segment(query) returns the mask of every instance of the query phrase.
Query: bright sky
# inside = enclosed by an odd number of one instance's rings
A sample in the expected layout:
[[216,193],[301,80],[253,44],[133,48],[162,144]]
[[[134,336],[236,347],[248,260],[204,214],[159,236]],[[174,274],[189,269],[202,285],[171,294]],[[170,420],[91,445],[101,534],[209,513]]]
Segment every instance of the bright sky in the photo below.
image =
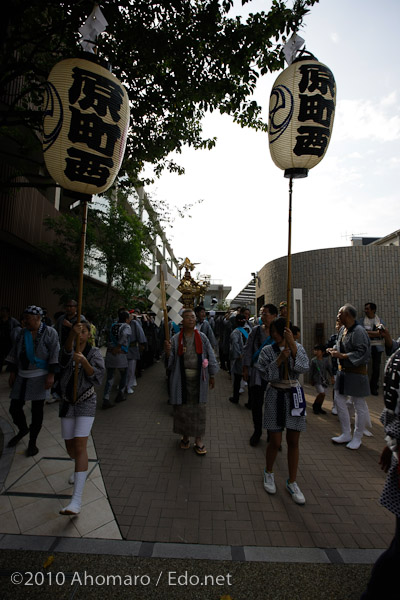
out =
[[[398,25],[400,21],[400,1],[394,0],[320,0],[305,20],[305,27],[297,33],[305,39],[306,48],[331,69],[335,77],[337,88],[337,100],[334,126],[330,144],[324,159],[309,172],[308,178],[293,181],[292,253],[316,249],[349,245],[352,234],[367,237],[380,237],[400,228],[398,213],[398,177],[400,162],[400,73],[398,53]],[[211,278],[232,287],[231,299],[251,280],[251,273],[260,270],[266,263],[287,254],[288,206],[288,181],[271,160],[267,134],[243,129],[228,117],[213,113],[204,120],[205,136],[218,136],[216,149],[199,151],[188,149],[175,158],[186,170],[185,175],[165,174],[153,186],[146,188],[153,200],[164,199],[179,207],[203,199],[191,209],[191,218],[177,219],[167,233],[176,256],[200,263],[194,273],[209,274]],[[270,91],[279,72],[261,78],[255,98],[265,107],[264,116],[267,120]],[[244,7],[246,11],[267,10],[270,4],[268,0],[255,0]]]

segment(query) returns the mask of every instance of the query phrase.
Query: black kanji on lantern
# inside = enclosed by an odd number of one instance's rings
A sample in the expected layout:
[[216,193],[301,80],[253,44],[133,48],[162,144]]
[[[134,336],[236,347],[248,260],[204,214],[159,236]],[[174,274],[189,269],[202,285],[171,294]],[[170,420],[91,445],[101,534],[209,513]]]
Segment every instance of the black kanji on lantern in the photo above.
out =
[[121,136],[121,129],[117,124],[121,117],[119,113],[123,104],[124,96],[123,90],[119,83],[92,71],[80,68],[75,66],[72,70],[73,83],[69,90],[69,97],[71,117],[68,139],[74,144],[78,143],[86,145],[88,149],[95,151],[95,154],[73,147],[67,149],[66,167],[64,173],[70,180],[94,185],[98,187],[105,185],[110,175],[110,171],[114,166],[113,156],[116,143]]
[[123,91],[121,87],[118,83],[100,75],[87,70],[76,67],[73,70],[73,76],[74,82],[69,91],[69,100],[71,104],[78,103],[82,110],[93,108],[99,116],[104,117],[107,113],[107,107],[114,122],[118,122],[120,119],[119,111],[123,102]]
[[[316,64],[304,64],[299,67],[301,77],[298,87],[300,92],[299,97],[300,101],[297,119],[301,122],[312,121],[319,125],[313,126],[302,126],[297,129],[296,144],[292,151],[298,156],[307,155],[323,156],[329,141],[330,135],[330,128],[335,107],[334,101],[335,89],[335,82],[332,73],[325,65],[320,63]],[[330,97],[325,97],[329,93]]]
[[64,172],[67,177],[72,181],[77,181],[94,185],[98,187],[105,185],[109,176],[113,163],[112,159],[99,156],[72,147],[67,150],[69,158],[65,158],[67,166]]
[[296,137],[296,144],[293,151],[297,156],[306,155],[315,155],[319,157],[323,155],[327,146],[329,140],[330,134],[329,128],[314,126],[302,126],[297,129],[297,131],[300,135]]
[[335,108],[334,101],[323,97],[324,96],[317,94],[313,95],[299,94],[300,102],[300,106],[298,116],[298,120],[303,122],[309,120],[313,121],[327,127],[331,126],[331,118]]
[[325,65],[319,64],[305,64],[298,67],[302,77],[299,83],[299,90],[302,94],[306,91],[310,92],[319,91],[322,95],[326,95],[329,88],[331,96],[334,97],[334,91],[335,83],[332,72]]
[[106,123],[98,116],[93,113],[82,113],[74,107],[70,106],[70,110],[72,114],[71,119],[70,128],[68,136],[69,140],[74,143],[86,143],[88,147],[101,153],[107,156],[112,156],[114,151],[115,144],[121,135],[120,129],[117,125]]

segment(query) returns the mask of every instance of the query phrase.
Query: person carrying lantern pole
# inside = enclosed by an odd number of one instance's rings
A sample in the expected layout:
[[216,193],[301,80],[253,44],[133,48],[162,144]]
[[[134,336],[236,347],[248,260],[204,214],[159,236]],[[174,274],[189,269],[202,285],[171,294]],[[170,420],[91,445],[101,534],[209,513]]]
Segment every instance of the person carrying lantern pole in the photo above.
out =
[[[59,414],[61,418],[61,430],[68,454],[75,462],[74,472],[68,480],[75,485],[71,502],[59,513],[63,515],[78,515],[81,509],[82,496],[88,472],[87,441],[94,421],[96,409],[96,400],[95,385],[100,385],[105,371],[104,360],[98,348],[91,346],[88,342],[91,330],[89,322],[83,322],[74,324],[64,346],[61,350],[59,363],[61,368],[60,383],[61,399]],[[78,368],[78,378],[76,390],[76,398],[74,398],[74,376],[76,364]]]
[[268,430],[269,440],[266,451],[266,466],[264,470],[264,489],[270,494],[277,493],[273,469],[276,457],[282,441],[282,431],[286,429],[288,472],[289,477],[286,482],[286,488],[295,503],[300,504],[305,504],[305,498],[296,481],[299,458],[299,443],[300,433],[306,429],[305,403],[304,394],[298,381],[298,375],[309,370],[309,361],[303,346],[294,341],[292,332],[286,325],[285,318],[276,318],[270,325],[269,332],[274,344],[264,346],[261,351],[256,366],[262,378],[268,383],[265,394],[264,427]]

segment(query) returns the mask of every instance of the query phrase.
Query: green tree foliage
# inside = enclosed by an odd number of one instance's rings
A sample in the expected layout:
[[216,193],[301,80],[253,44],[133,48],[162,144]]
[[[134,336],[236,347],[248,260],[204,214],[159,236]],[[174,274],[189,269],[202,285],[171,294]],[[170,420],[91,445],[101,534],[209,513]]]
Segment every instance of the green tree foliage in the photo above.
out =
[[139,288],[143,279],[148,278],[148,269],[145,265],[145,260],[148,252],[146,243],[150,235],[149,227],[144,225],[133,211],[130,205],[126,200],[123,193],[119,191],[118,198],[110,198],[109,203],[91,210],[89,216],[94,235],[95,256],[92,261],[100,271],[104,272],[106,279],[106,286],[104,298],[104,305],[108,307],[115,291],[118,290],[119,296],[123,304],[130,305],[132,298]]
[[[246,20],[230,16],[234,0],[104,0],[100,6],[108,22],[107,30],[98,39],[98,54],[111,62],[115,74],[127,88],[131,107],[131,124],[122,174],[129,174],[121,183],[135,182],[145,162],[153,163],[159,170],[165,167],[179,171],[179,167],[166,159],[171,150],[179,152],[185,144],[198,148],[211,148],[216,140],[203,138],[201,121],[206,111],[218,110],[231,115],[240,125],[266,129],[260,118],[260,107],[251,98],[259,76],[283,67],[281,51],[282,41],[300,26],[309,9],[317,0],[295,0],[289,9],[289,0],[272,0],[270,11],[251,14]],[[60,0],[52,2],[45,0],[14,0],[2,6],[1,33],[0,99],[11,100],[8,91],[13,88],[19,90],[6,111],[2,112],[2,127],[22,123],[38,127],[41,119],[39,110],[43,84],[52,66],[61,58],[80,55],[78,30],[94,7],[91,0]]]
[[220,302],[216,305],[214,310],[223,311],[228,312],[230,308],[230,303],[226,300],[222,300],[224,301]]
[[[80,251],[82,224],[81,219],[78,215],[71,213],[61,213],[57,218],[46,217],[44,220],[44,225],[47,231],[53,232],[54,236],[54,241],[41,243],[40,248],[45,257],[43,264],[43,271],[45,276],[53,276],[56,278],[62,278],[68,287],[54,289],[62,301],[70,297],[76,297],[78,290],[78,280]],[[91,226],[88,226],[86,235],[85,272],[90,275],[92,269],[90,265],[92,264],[91,256],[93,248],[93,231]]]
[[[142,292],[142,280],[148,277],[148,271],[144,261],[147,253],[146,244],[150,231],[148,227],[144,226],[132,210],[123,193],[117,198],[110,198],[109,202],[90,205],[87,225],[84,272],[88,276],[104,276],[104,285],[95,284],[91,279],[86,279],[83,291],[83,308],[96,316],[96,323],[102,325],[107,319],[121,305],[131,306],[133,297]],[[61,214],[55,219],[45,218],[45,227],[55,233],[54,242],[41,244],[41,249],[45,257],[44,274],[66,281],[66,287],[54,287],[53,292],[60,296],[60,302],[69,297],[77,297],[77,292],[82,225],[80,214]]]

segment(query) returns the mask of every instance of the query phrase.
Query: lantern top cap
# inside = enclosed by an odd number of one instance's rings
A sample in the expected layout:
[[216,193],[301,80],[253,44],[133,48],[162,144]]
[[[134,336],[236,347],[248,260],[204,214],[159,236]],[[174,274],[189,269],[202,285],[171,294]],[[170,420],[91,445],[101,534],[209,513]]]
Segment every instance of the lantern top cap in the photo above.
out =
[[96,54],[94,54],[90,52],[85,51],[83,52],[79,52],[76,58],[80,58],[92,62],[101,66],[111,72],[112,70],[111,64],[106,60],[100,57]]
[[306,60],[314,60],[318,61],[318,59],[310,52],[304,49],[300,51],[298,55],[292,62],[292,64],[298,62]]

